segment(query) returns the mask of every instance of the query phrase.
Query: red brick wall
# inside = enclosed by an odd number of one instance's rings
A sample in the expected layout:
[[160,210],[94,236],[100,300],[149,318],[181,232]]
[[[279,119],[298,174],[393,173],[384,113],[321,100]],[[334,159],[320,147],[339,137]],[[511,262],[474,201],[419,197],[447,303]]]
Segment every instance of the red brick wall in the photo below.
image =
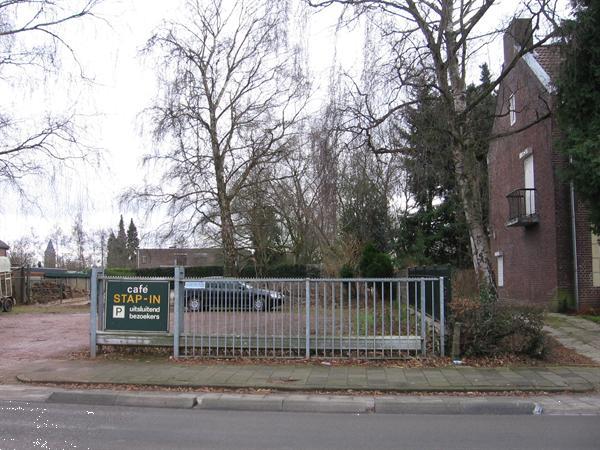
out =
[[591,233],[588,213],[585,207],[581,202],[577,201],[576,219],[577,241],[578,265],[579,297],[579,309],[584,311],[590,308],[600,309],[600,287],[594,287],[592,277],[592,248]]
[[[562,180],[559,170],[567,164],[566,158],[555,149],[553,144],[559,136],[559,131],[554,119],[549,118],[521,132],[492,141],[488,155],[491,245],[492,253],[502,252],[504,260],[504,287],[499,288],[500,298],[543,305],[552,308],[558,306],[554,301],[559,297],[574,299],[574,273],[569,185]],[[533,122],[551,108],[553,99],[544,89],[524,61],[520,61],[500,86],[497,111],[499,115],[494,124],[494,134],[508,133]],[[519,153],[529,147],[533,153],[536,194],[536,210],[539,216],[539,223],[529,227],[505,227],[509,212],[506,195],[516,189],[524,187],[524,173],[523,160],[519,158]],[[578,257],[579,309],[600,308],[600,287],[593,287],[591,238],[587,210],[578,202],[576,212],[576,224]],[[512,91],[516,96],[517,123],[511,127],[509,122],[508,100]]]
[[[492,141],[488,156],[490,184],[490,219],[492,252],[502,252],[504,259],[504,287],[498,288],[501,298],[545,305],[549,305],[560,287],[569,283],[563,272],[559,275],[557,260],[564,250],[564,242],[558,237],[558,230],[563,231],[565,224],[561,215],[557,216],[555,205],[557,194],[561,199],[565,196],[560,189],[555,189],[556,174],[554,169],[552,152],[553,124],[551,119],[547,119],[523,131]],[[504,81],[499,90],[498,112],[502,113],[495,121],[494,134],[511,132],[533,122],[548,111],[549,97],[542,86],[528,68],[522,60]],[[511,191],[524,187],[524,173],[523,160],[519,158],[519,153],[528,148],[532,150],[534,161],[534,173],[536,192],[536,210],[539,216],[539,223],[529,227],[505,227],[509,214],[507,196]],[[507,109],[510,92],[515,92],[516,100],[517,122],[511,128]]]

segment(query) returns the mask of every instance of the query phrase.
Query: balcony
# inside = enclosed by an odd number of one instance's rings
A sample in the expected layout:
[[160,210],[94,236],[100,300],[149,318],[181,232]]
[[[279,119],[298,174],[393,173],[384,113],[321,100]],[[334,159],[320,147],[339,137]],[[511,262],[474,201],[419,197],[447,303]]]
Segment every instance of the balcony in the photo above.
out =
[[526,227],[534,225],[539,222],[539,217],[536,208],[536,189],[532,188],[522,188],[514,191],[507,195],[507,199],[509,204],[509,215],[506,227],[522,226]]

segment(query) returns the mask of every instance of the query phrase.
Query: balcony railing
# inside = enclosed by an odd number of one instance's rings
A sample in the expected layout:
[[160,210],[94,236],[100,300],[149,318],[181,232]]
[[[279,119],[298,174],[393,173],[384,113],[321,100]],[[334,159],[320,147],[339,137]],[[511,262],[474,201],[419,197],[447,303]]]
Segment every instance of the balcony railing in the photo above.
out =
[[539,222],[539,217],[536,208],[536,189],[530,188],[522,188],[514,191],[507,195],[509,206],[509,217],[506,226],[530,226]]

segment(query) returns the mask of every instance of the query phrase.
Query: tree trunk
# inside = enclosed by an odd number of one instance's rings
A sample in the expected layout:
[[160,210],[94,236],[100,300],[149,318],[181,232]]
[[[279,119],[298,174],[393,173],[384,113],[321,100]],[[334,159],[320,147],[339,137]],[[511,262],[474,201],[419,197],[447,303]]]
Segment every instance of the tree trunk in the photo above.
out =
[[[497,294],[491,262],[489,240],[483,222],[481,207],[480,191],[477,174],[477,166],[468,161],[468,145],[466,141],[464,120],[462,116],[467,107],[465,75],[459,63],[459,49],[456,44],[456,33],[453,29],[454,23],[453,16],[454,2],[450,0],[444,3],[447,15],[445,34],[445,43],[448,56],[448,64],[447,71],[451,97],[452,102],[450,115],[452,138],[452,156],[454,164],[455,176],[466,221],[469,230],[472,259],[480,293],[487,292],[491,299],[497,299]],[[444,73],[443,67],[438,67],[438,73]]]
[[459,193],[469,231],[472,257],[474,269],[477,275],[477,281],[480,292],[486,291],[492,300],[497,298],[497,293],[494,276],[491,264],[491,259],[489,242],[487,234],[484,226],[478,201],[479,191],[476,174],[465,166],[465,155],[466,149],[458,143],[454,143],[452,153],[454,162],[456,179],[459,189]]
[[[217,184],[217,192],[221,223],[221,237],[223,249],[224,263],[224,275],[235,277],[239,275],[238,258],[235,242],[235,229],[232,218],[231,211],[231,201],[227,194],[226,185],[224,177],[224,170],[222,158],[216,156],[215,161],[215,172]],[[214,155],[219,155],[216,151]]]
[[220,206],[221,218],[221,234],[224,256],[224,275],[227,276],[236,277],[239,275],[238,256],[235,245],[234,226],[231,216],[230,204],[226,201]]

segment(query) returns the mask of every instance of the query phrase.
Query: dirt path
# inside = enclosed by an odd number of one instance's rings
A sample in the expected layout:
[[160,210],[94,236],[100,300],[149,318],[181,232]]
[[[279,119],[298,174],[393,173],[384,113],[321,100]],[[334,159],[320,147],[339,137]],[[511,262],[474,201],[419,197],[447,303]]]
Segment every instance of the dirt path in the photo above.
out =
[[23,313],[19,314],[9,313],[0,313],[0,383],[9,383],[14,382],[14,376],[18,373],[19,369],[31,362],[46,359],[60,359],[67,358],[71,352],[84,351],[89,348],[89,313]]

